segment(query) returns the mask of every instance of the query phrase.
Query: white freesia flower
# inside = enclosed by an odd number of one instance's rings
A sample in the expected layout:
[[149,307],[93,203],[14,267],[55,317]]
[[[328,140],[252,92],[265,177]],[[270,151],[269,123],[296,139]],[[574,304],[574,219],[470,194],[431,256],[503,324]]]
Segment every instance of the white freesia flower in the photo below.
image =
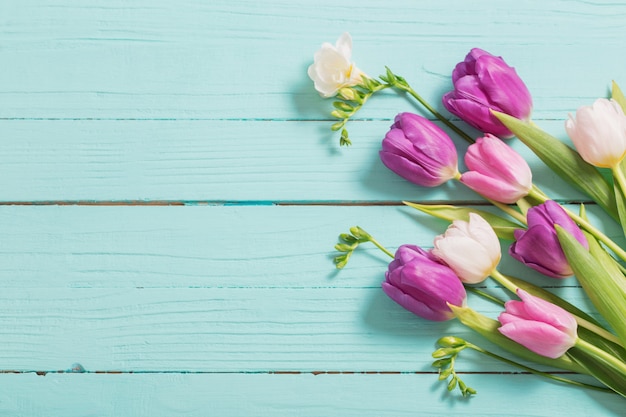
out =
[[314,55],[314,63],[309,67],[307,72],[309,76],[313,81],[316,89],[323,97],[327,98],[335,96],[340,88],[354,86],[360,83],[364,74],[357,68],[351,60],[352,46],[352,40],[350,34],[346,32],[340,36],[335,45],[328,43],[323,43],[321,47]]
[[598,167],[611,168],[615,166],[623,159],[626,152],[626,117],[619,104],[613,100],[601,98],[596,100],[593,105],[580,107],[576,112],[575,118],[570,115],[565,125],[566,130],[578,152],[585,161]]
[[436,237],[434,241],[434,247],[432,254],[447,264],[464,283],[473,284],[481,282],[494,272],[501,258],[501,250],[498,238],[490,224],[479,215],[474,213],[470,213],[468,222],[456,219],[448,228],[444,234]]

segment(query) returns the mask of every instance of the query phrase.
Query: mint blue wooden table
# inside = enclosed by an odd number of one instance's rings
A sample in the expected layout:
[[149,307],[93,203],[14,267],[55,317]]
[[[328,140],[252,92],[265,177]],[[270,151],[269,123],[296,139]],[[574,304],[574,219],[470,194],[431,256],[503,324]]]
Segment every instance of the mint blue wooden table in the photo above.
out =
[[[400,205],[402,200],[480,203],[480,198],[455,184],[428,191],[411,185],[385,169],[377,157],[380,141],[398,111],[420,111],[406,100],[392,93],[373,99],[351,126],[352,148],[341,148],[329,128],[331,103],[319,98],[305,72],[317,47],[349,30],[354,40],[354,60],[366,72],[377,76],[386,64],[410,80],[413,86],[440,109],[439,97],[451,87],[450,71],[476,45],[506,58],[525,80],[535,99],[534,121],[562,139],[566,114],[607,94],[611,79],[626,85],[624,34],[626,3],[603,1],[481,1],[447,0],[436,2],[317,1],[7,0],[0,3],[0,174],[0,416],[448,416],[626,416],[626,402],[616,396],[566,387],[467,352],[457,367],[479,394],[468,400],[447,393],[430,364],[437,337],[454,333],[480,343],[479,339],[456,323],[436,324],[416,318],[393,303],[379,290],[387,259],[370,247],[355,254],[345,271],[337,272],[331,262],[337,235],[358,223],[391,249],[408,242],[427,246],[446,226]],[[516,143],[531,161],[537,184],[560,201],[582,200]],[[587,306],[576,281],[545,281],[505,259],[503,271],[523,275]],[[494,317],[498,307],[474,299],[473,307]]]

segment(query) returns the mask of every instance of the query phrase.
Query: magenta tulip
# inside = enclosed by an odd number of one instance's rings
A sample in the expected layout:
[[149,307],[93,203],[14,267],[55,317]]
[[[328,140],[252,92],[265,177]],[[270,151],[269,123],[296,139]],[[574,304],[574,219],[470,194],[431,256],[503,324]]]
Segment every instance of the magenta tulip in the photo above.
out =
[[505,63],[503,59],[478,48],[474,48],[469,52],[464,61],[457,64],[452,74],[454,90],[444,95],[442,101],[447,110],[481,131],[505,138],[514,136],[507,128],[492,115],[490,110],[498,111],[523,120],[529,119],[532,109],[532,98],[527,88],[514,69]]
[[382,149],[380,153],[380,157],[385,166],[407,180],[421,186],[432,187],[439,185],[457,176],[458,172],[457,164],[458,160],[456,149],[450,137],[441,129],[432,122],[425,118],[415,114],[405,112],[397,115],[394,123],[382,142]]
[[531,169],[523,158],[509,146],[493,135],[488,134],[484,137],[478,139],[474,144],[470,145],[465,156],[465,163],[470,171],[462,174],[460,181],[484,197],[506,204],[511,204],[527,195],[533,186]]
[[505,312],[501,313],[498,319],[502,325],[498,330],[505,336],[536,353],[553,359],[561,356],[570,348],[576,344],[577,338],[577,323],[573,315],[560,307],[528,293],[518,288],[517,294],[522,301],[511,300],[505,303]]
[[396,251],[395,258],[389,265],[388,270],[385,275],[386,279],[382,285],[383,291],[393,300],[407,310],[426,319],[436,321],[443,321],[455,318],[448,305],[464,306],[466,301],[466,292],[460,280],[450,268],[436,261],[425,251],[417,246],[411,245],[403,245]]
[[528,230],[519,229],[514,232],[516,241],[509,247],[509,252],[512,257],[530,267],[548,276],[555,278],[566,278],[574,274],[560,245],[554,225],[557,224],[574,236],[584,247],[588,249],[588,243],[583,233],[560,205],[552,200],[548,200],[544,203],[529,209],[527,213]]

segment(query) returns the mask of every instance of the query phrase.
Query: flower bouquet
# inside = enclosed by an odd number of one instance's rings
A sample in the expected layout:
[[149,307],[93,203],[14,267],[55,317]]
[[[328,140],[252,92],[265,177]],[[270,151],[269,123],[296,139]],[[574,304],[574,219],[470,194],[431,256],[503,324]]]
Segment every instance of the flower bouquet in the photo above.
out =
[[[445,232],[433,240],[432,248],[426,249],[407,243],[392,253],[361,227],[355,226],[339,236],[335,266],[342,269],[360,244],[371,242],[391,258],[381,289],[402,307],[427,320],[442,321],[455,319],[513,356],[502,356],[456,336],[441,336],[432,362],[450,391],[458,388],[464,397],[477,393],[455,372],[455,363],[462,350],[471,349],[543,377],[585,388],[612,392],[626,397],[626,251],[589,221],[583,204],[576,213],[555,202],[533,183],[532,173],[526,161],[505,142],[515,136],[558,175],[588,196],[626,233],[626,98],[614,82],[611,99],[601,98],[570,115],[564,126],[574,148],[545,132],[531,121],[532,96],[521,78],[502,58],[474,47],[452,72],[453,89],[442,97],[443,107],[484,135],[474,139],[425,101],[405,79],[387,68],[385,74],[373,79],[360,70],[351,60],[352,40],[345,32],[334,45],[324,42],[307,71],[321,97],[334,98],[332,116],[338,120],[330,128],[340,133],[340,145],[351,145],[346,125],[375,93],[392,88],[417,101],[430,116],[470,143],[464,158],[466,172],[459,171],[457,151],[449,135],[430,119],[410,112],[399,113],[382,141],[380,159],[392,172],[421,187],[434,187],[455,179],[483,197],[495,207],[495,211],[404,202],[408,206],[451,223]],[[547,290],[522,279],[506,275],[498,270],[504,242],[512,258],[552,279],[577,279],[598,312],[591,314]],[[468,293],[501,305],[498,320],[484,316],[471,308]],[[510,298],[503,300],[477,286],[489,277],[507,290]],[[538,370],[517,360],[567,371],[557,374]]]

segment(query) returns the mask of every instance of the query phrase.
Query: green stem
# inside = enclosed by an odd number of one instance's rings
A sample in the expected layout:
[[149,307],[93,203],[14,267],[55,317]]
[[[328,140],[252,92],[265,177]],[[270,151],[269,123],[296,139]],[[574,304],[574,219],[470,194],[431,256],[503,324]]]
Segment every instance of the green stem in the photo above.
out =
[[510,206],[493,200],[489,199],[485,197],[491,204],[499,208],[504,212],[510,216],[517,220],[524,225],[527,225],[527,220],[525,216],[521,213],[517,211]]
[[373,244],[390,257],[395,259],[395,255],[384,247],[384,246],[380,244],[377,240],[370,236],[369,239],[369,241]]
[[610,365],[621,373],[626,375],[626,364],[622,361],[614,356],[590,343],[585,341],[581,339],[577,339],[576,343],[576,347],[581,349]]
[[517,292],[518,286],[516,285],[505,276],[496,269],[495,269],[491,272],[490,276],[505,288],[511,292],[515,294]]
[[624,176],[624,174],[620,168],[619,162],[616,166],[611,169],[613,176],[614,179],[622,191],[622,194],[626,195],[626,179]]
[[473,138],[466,133],[455,125],[448,119],[440,113],[433,107],[411,87],[408,84],[404,85],[396,83],[394,86],[399,89],[407,92],[413,97],[423,106],[434,116],[446,125],[470,144],[476,142]]
[[[585,219],[567,209],[564,206],[563,208],[572,220],[604,244],[622,260],[626,261],[626,251],[625,251],[611,239],[596,228]],[[544,202],[548,199],[533,189],[529,195]]]
[[606,392],[614,393],[614,391],[608,388],[584,383],[537,370],[498,355],[467,342],[467,347],[485,355],[493,358],[505,363],[524,370],[536,375],[540,376],[560,382],[569,384],[580,387]]
[[465,286],[466,291],[468,291],[478,295],[481,297],[501,306],[502,306],[506,303],[504,301],[494,296],[483,291],[473,287]]

